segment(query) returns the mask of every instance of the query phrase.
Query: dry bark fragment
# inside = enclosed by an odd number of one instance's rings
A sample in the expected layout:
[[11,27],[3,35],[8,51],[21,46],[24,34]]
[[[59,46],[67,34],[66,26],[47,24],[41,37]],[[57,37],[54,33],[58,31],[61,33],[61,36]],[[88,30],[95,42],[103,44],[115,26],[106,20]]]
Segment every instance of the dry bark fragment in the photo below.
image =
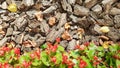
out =
[[84,7],[84,6],[75,5],[74,8],[74,14],[80,16],[88,16],[89,10],[89,9]]
[[98,1],[99,0],[85,0],[85,7],[90,8],[94,6]]
[[7,31],[6,36],[12,35],[13,31],[13,28],[8,28]]
[[52,5],[54,6],[51,6],[45,10],[44,9],[43,14],[51,13],[52,12],[57,9],[57,5]]
[[116,15],[120,14],[120,9],[119,9],[115,7],[114,7],[110,10],[110,14],[115,15]]
[[50,17],[49,19],[49,23],[48,21],[49,25],[53,26],[56,22],[56,21],[55,17]]
[[70,24],[69,23],[65,23],[64,27],[65,29],[69,29],[70,28]]
[[36,11],[35,16],[36,16],[38,21],[43,21],[43,15],[41,11],[37,12]]
[[109,38],[103,35],[98,37],[105,40],[109,40]]
[[74,39],[72,39],[69,43],[67,47],[67,50],[73,50],[75,48],[76,44],[76,40]]
[[21,44],[22,44],[23,39],[24,35],[25,34],[21,34],[17,36],[15,40],[16,43]]
[[65,13],[63,13],[60,18],[58,25],[57,24],[57,29],[61,28],[67,21],[66,18],[67,18],[67,14]]
[[[72,12],[72,8],[70,4],[68,4],[66,0],[62,0],[61,2],[62,6],[65,11]],[[72,0],[72,1],[73,1],[74,0]]]
[[71,40],[72,38],[70,34],[69,35],[68,31],[65,31],[62,35],[61,37],[66,40]]

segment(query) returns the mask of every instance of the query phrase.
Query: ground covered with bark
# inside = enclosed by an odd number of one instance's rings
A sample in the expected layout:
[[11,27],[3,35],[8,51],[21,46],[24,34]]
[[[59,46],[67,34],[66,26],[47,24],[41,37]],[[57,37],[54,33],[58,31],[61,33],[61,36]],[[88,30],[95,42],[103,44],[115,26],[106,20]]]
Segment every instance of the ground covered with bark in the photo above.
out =
[[[59,45],[63,47],[65,51],[71,51],[77,48],[79,49],[81,47],[86,43],[93,43],[96,45],[109,50],[109,46],[107,45],[112,45],[115,43],[119,43],[120,41],[120,1],[118,0],[0,0],[0,48],[5,47],[18,48],[20,49],[20,54],[27,53],[25,52],[30,52],[39,48],[42,50],[43,45],[50,43],[54,46],[53,44],[56,44],[56,40],[60,40]],[[116,47],[116,51],[120,49]],[[110,65],[104,64],[108,67]],[[105,54],[103,57],[106,56]]]
[[16,45],[13,47],[17,47],[21,48],[21,51],[30,51],[34,49],[35,48],[39,47],[43,44],[47,42],[49,42],[54,43],[56,38],[60,38],[62,39],[60,43],[66,50],[72,50],[74,49],[76,45],[80,45],[84,43],[85,42],[95,42],[99,44],[100,45],[102,45],[104,41],[115,42],[119,42],[120,40],[120,1],[118,0],[71,0],[0,0],[0,46],[2,46],[8,43],[13,43]]

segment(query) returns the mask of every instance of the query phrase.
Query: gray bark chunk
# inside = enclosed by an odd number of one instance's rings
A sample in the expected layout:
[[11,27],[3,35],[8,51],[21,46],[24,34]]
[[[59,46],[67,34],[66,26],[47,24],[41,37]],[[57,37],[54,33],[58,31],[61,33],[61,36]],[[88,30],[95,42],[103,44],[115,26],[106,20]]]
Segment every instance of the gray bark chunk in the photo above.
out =
[[7,9],[7,7],[8,7],[6,2],[3,2],[1,6],[2,9]]
[[114,18],[115,27],[118,28],[120,28],[120,15],[116,15]]
[[102,7],[99,5],[95,5],[92,9],[93,11],[100,14],[102,11]]
[[34,0],[23,0],[23,4],[27,6],[31,6],[34,5]]
[[74,14],[80,16],[87,16],[89,12],[89,9],[84,7],[84,6],[75,5],[74,8]]
[[62,6],[65,11],[72,12],[72,8],[70,4],[68,4],[66,0],[62,0],[61,2]]
[[7,31],[6,36],[12,35],[13,33],[13,28],[8,28]]
[[0,9],[0,14],[3,13],[7,12],[5,11],[7,10]]
[[1,40],[0,41],[0,46],[2,46],[7,42],[8,38],[9,37],[5,37]]
[[100,28],[101,28],[99,25],[95,24],[94,28],[94,32],[95,31],[100,34],[101,34]]
[[114,7],[110,10],[110,14],[115,15],[120,14],[120,9],[119,9],[115,7]]
[[57,5],[52,5],[54,6],[51,6],[45,10],[44,9],[43,14],[50,13],[57,9]]
[[73,15],[70,15],[70,19],[71,18],[73,22],[77,22],[77,17]]
[[17,35],[15,41],[16,43],[21,44],[23,40],[24,34],[19,34],[21,35]]
[[18,27],[17,28],[21,30],[21,27],[23,30],[23,27],[27,24],[27,20],[23,17],[21,17],[17,18],[14,22],[15,23],[11,23],[14,24]]
[[46,40],[46,41],[50,41],[55,33],[57,31],[54,29],[47,35]]
[[76,40],[74,39],[72,39],[69,43],[67,47],[67,50],[73,50],[75,48],[76,44]]
[[103,16],[103,17],[105,21],[104,24],[110,26],[114,25],[113,20],[109,15],[107,15]]
[[72,5],[74,5],[76,1],[77,0],[68,0],[68,3]]
[[64,28],[60,28],[57,32],[54,28],[48,35],[46,41],[54,42],[56,38],[62,36],[60,35],[64,32]]
[[117,0],[103,0],[102,3],[104,5],[109,4],[107,3],[112,4]]
[[94,6],[97,2],[99,0],[85,0],[85,7],[90,8]]
[[47,35],[49,31],[49,29],[50,29],[48,24],[47,24],[45,20],[43,22],[42,20],[40,27],[41,27],[41,31],[46,33]]
[[120,10],[120,3],[118,3],[117,5],[117,9],[118,7]]
[[62,46],[65,48],[68,46],[68,42],[65,40],[63,41],[61,41],[60,44]]
[[84,2],[81,0],[76,0],[76,3],[80,5]]
[[44,37],[40,37],[40,38],[36,40],[37,46],[39,46],[44,43],[46,38]]
[[61,15],[61,17],[57,26],[57,29],[61,28],[67,21],[66,19],[67,15],[68,14],[64,13]]
[[107,34],[107,35],[110,39],[114,41],[114,42],[120,40],[120,34],[116,33],[118,32],[112,32],[112,31]]

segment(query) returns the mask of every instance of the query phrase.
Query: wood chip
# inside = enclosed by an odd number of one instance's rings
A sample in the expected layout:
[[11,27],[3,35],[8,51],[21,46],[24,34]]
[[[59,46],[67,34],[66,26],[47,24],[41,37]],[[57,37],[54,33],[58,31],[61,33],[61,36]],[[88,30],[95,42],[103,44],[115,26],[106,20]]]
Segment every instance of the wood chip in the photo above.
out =
[[69,29],[70,28],[70,24],[69,23],[65,23],[64,27],[65,29]]
[[66,40],[71,40],[72,38],[70,34],[69,35],[68,31],[66,31],[62,34],[62,38]]
[[67,14],[65,13],[63,13],[60,18],[58,25],[57,24],[57,29],[61,28],[67,21],[66,18],[67,18]]
[[49,25],[53,26],[56,22],[56,21],[55,17],[50,17],[49,19],[49,23],[48,21]]
[[34,41],[28,40],[23,42],[23,46],[28,47],[34,47],[38,44]]
[[105,40],[109,40],[109,38],[103,35],[98,37]]
[[41,11],[37,12],[36,11],[35,16],[36,16],[38,21],[43,21],[43,15]]

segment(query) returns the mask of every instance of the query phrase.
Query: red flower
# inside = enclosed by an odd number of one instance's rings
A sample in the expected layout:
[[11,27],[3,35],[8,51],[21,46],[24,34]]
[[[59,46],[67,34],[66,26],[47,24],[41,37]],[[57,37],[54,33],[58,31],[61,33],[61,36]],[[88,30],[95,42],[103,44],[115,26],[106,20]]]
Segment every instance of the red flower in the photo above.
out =
[[68,56],[63,54],[62,55],[62,62],[63,64],[67,64],[68,58]]
[[3,64],[4,68],[9,68],[11,66],[7,63],[5,63]]
[[51,43],[47,42],[49,43],[47,43],[48,47],[47,49],[51,49],[53,47]]
[[1,50],[5,50],[3,51],[7,52],[11,49],[10,48],[5,46],[1,48],[3,49]]
[[56,63],[56,57],[52,57],[51,60],[53,63]]
[[60,37],[56,38],[56,42],[58,42],[58,43],[62,40],[59,38]]
[[0,63],[0,68],[2,68],[2,63]]
[[69,68],[73,68],[74,64],[70,59],[67,63],[68,67]]
[[79,49],[80,47],[80,45],[76,45],[75,48],[75,49]]
[[76,44],[75,49],[84,50],[85,48],[85,46],[83,45],[77,45]]
[[20,49],[18,48],[14,48],[14,52],[16,55],[20,55]]
[[33,53],[29,55],[31,56],[30,57],[33,59],[35,58],[35,54]]
[[22,65],[26,68],[30,68],[29,67],[31,64],[31,62],[24,61]]
[[84,68],[88,65],[87,64],[84,60],[80,60],[79,66],[80,68]]
[[0,56],[4,56],[5,53],[4,50],[0,50]]
[[51,49],[52,52],[56,52],[58,45],[54,45]]
[[95,66],[99,64],[101,62],[96,61],[94,63],[93,61],[93,66]]
[[40,49],[38,48],[35,52],[35,53],[39,60],[40,58]]
[[96,56],[94,56],[94,60],[98,60],[98,57]]
[[14,68],[21,68],[20,65],[18,65]]
[[89,46],[91,44],[88,42],[86,42],[82,45]]
[[118,65],[117,68],[120,68],[120,65]]

